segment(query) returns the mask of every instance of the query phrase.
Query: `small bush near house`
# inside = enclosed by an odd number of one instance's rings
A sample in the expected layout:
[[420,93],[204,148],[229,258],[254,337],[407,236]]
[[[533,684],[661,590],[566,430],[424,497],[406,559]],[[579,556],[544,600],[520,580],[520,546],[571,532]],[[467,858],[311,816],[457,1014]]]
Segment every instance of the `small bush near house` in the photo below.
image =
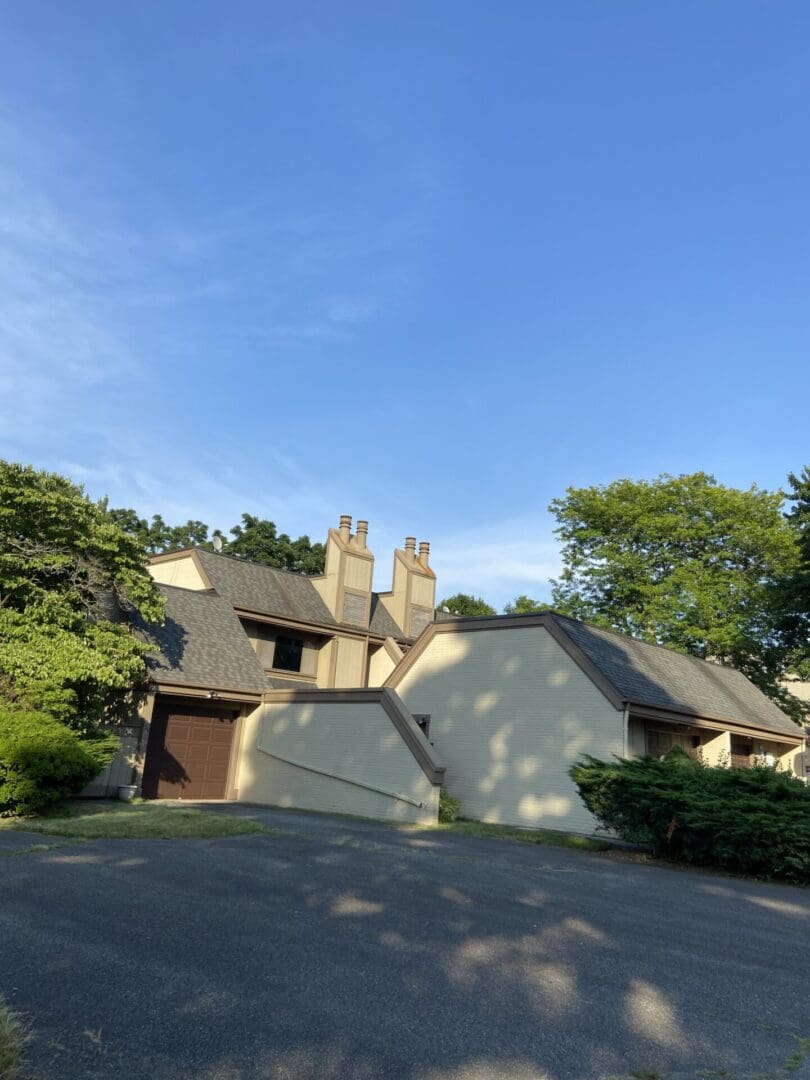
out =
[[81,736],[47,714],[0,706],[0,815],[27,814],[39,813],[53,804],[79,792],[111,759],[118,745],[117,737],[99,733],[90,736]]
[[440,823],[451,823],[456,821],[459,817],[461,809],[460,801],[449,794],[445,788],[440,788],[438,819]]
[[706,766],[676,748],[661,760],[652,757],[606,762],[587,756],[569,770],[585,804],[603,826],[625,840],[649,845],[655,855],[698,865],[712,865],[734,872],[765,878],[777,878],[805,885],[810,884],[810,790],[797,778],[764,766],[745,769]]

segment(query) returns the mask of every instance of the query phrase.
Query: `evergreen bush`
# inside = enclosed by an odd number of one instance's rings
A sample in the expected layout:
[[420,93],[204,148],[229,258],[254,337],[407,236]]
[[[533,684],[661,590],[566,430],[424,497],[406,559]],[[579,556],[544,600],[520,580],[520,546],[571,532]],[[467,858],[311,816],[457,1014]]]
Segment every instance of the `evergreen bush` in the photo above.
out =
[[83,737],[47,714],[0,705],[0,816],[35,814],[60,801],[81,791],[110,761],[118,746],[118,740],[114,735],[99,733]]
[[694,864],[719,866],[730,871],[765,878],[779,878],[801,884],[810,884],[810,790],[800,779],[762,764],[749,768],[712,767],[695,760],[677,747],[661,759],[651,757],[605,762],[586,755],[569,770],[585,804],[603,827],[624,840],[649,845],[655,855]]

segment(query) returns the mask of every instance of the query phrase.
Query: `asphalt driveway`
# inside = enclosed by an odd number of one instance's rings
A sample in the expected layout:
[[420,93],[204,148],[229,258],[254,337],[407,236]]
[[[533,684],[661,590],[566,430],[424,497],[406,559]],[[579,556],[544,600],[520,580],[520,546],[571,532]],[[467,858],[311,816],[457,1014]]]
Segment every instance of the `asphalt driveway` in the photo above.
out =
[[233,807],[228,812],[258,815],[279,833],[204,841],[93,841],[30,851],[49,837],[0,836],[0,992],[34,1023],[31,1063],[38,1080],[85,1078],[244,1080],[334,1080],[338,1078],[409,1080],[604,1080],[608,1077],[699,1078],[719,1080],[810,1075],[807,1064],[784,1071],[802,1038],[810,1036],[809,892],[618,861],[610,857],[505,842],[468,839],[310,815]]

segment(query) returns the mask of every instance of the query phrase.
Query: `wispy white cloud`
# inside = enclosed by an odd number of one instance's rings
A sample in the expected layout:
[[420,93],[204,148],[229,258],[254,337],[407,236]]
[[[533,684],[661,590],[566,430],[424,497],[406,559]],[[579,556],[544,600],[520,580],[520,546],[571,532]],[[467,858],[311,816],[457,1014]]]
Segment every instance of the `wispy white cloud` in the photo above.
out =
[[52,116],[0,98],[0,455],[63,471],[85,485],[91,494],[174,520],[195,517],[226,528],[246,510],[276,519],[284,527],[321,535],[345,502],[349,479],[307,469],[291,455],[280,455],[259,425],[214,442],[179,410],[171,432],[161,427],[167,413],[151,406],[164,400],[173,371],[193,371],[195,384],[211,377],[211,404],[227,413],[228,384],[219,375],[235,353],[259,352],[265,346],[279,354],[349,341],[403,299],[410,287],[409,257],[423,236],[417,181],[411,213],[400,200],[393,213],[361,205],[336,215],[326,203],[302,210],[264,193],[203,215],[182,206],[162,206],[149,225],[140,227],[110,193],[118,188],[120,163],[98,159]]
[[[273,519],[286,531],[308,531],[318,540],[331,524],[341,497],[319,478],[309,474],[293,459],[269,450],[260,467],[233,458],[228,452],[220,454],[215,435],[208,447],[191,458],[184,456],[156,459],[155,449],[139,436],[130,434],[118,441],[114,460],[100,453],[91,463],[67,457],[58,458],[49,466],[83,485],[92,497],[108,496],[111,506],[131,506],[144,517],[159,514],[174,524],[190,519],[204,520],[211,528],[228,529],[239,521],[243,511]],[[274,477],[272,487],[267,484],[267,475]]]
[[460,531],[441,534],[432,538],[432,563],[438,578],[438,598],[460,592],[481,596],[498,609],[521,593],[540,600],[547,600],[550,595],[549,579],[557,576],[561,568],[559,546],[553,535],[551,522],[547,517],[538,515],[515,518]]

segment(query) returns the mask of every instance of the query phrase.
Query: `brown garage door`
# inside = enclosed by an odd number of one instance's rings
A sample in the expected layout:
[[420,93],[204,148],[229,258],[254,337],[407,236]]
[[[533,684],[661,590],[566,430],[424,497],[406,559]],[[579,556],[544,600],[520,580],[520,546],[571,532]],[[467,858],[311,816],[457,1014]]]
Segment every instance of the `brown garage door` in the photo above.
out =
[[193,799],[225,799],[227,792],[227,782],[235,722],[234,713],[215,713],[190,707],[173,709],[155,717],[150,735],[149,758],[144,777],[144,793],[147,797]]

